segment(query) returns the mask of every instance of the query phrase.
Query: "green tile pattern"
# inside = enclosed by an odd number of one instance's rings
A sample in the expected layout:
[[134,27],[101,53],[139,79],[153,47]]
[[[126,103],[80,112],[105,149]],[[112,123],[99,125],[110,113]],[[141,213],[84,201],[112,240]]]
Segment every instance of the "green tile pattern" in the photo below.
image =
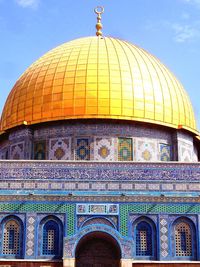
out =
[[159,204],[154,203],[150,204],[130,204],[120,205],[120,233],[124,236],[128,236],[128,214],[131,213],[136,213],[145,215],[152,214],[160,214],[164,213],[169,214],[196,214],[200,213],[200,204],[193,203],[189,204]]
[[33,203],[35,204],[27,203],[0,203],[0,212],[10,212],[14,213],[23,212],[40,212],[57,213],[66,213],[67,215],[67,235],[70,236],[74,235],[75,231],[75,204],[57,204],[37,203]]

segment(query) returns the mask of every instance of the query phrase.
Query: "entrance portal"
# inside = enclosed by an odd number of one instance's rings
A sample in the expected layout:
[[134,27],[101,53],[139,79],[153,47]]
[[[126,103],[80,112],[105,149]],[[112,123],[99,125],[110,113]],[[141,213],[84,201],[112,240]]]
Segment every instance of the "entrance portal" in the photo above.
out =
[[121,256],[120,248],[115,239],[108,234],[100,232],[94,232],[87,235],[81,239],[77,247],[76,252],[76,267],[119,267],[120,260]]

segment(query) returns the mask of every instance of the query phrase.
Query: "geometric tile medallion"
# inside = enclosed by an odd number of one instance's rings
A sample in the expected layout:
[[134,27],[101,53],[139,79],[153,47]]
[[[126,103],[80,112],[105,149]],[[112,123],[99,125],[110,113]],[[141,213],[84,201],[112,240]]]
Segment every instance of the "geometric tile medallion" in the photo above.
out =
[[114,161],[115,159],[114,141],[114,140],[115,139],[111,138],[98,137],[94,139],[94,160],[107,161]]
[[22,142],[11,146],[10,153],[10,158],[15,160],[24,159],[24,143]]
[[146,140],[136,140],[136,160],[139,161],[157,161],[158,159],[156,152],[156,145],[154,141]]
[[70,160],[72,159],[71,154],[71,138],[65,137],[63,138],[54,138],[49,140],[49,159],[52,160]]

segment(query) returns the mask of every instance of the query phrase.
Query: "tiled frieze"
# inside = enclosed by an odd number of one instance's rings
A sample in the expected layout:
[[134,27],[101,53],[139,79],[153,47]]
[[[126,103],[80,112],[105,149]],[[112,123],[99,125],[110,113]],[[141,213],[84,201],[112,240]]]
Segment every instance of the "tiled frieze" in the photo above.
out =
[[21,142],[13,145],[11,145],[10,150],[10,158],[13,159],[17,160],[22,159],[24,159],[24,142]]
[[94,140],[94,160],[107,161],[115,161],[116,159],[116,151],[114,143],[115,139],[113,138],[95,137]]
[[140,124],[132,124],[124,122],[123,124],[119,123],[106,123],[106,121],[97,123],[93,122],[92,123],[85,121],[83,122],[79,121],[77,122],[66,122],[63,125],[61,121],[59,124],[60,125],[44,126],[34,130],[34,138],[38,139],[45,138],[43,137],[49,138],[66,137],[66,132],[70,136],[76,136],[78,132],[80,135],[89,136],[102,136],[111,137],[113,136],[140,137],[142,136],[146,138],[162,139],[164,143],[171,143],[171,133],[163,128],[164,129],[159,129],[156,127],[147,127]]
[[[53,125],[48,127],[44,126],[34,130],[27,128],[14,131],[9,135],[10,146],[16,145],[20,142],[25,142],[24,147],[24,159],[31,159],[29,158],[40,159],[67,160],[85,160],[108,161],[130,161],[134,160],[139,161],[167,161],[176,159],[175,152],[176,154],[173,135],[169,130],[162,129],[158,129],[155,127],[143,127],[143,125],[107,123],[78,123],[72,122],[67,124]],[[179,156],[179,161],[197,161],[197,153],[193,144],[193,138],[187,134],[178,133],[176,137]],[[6,158],[2,151],[0,143],[0,158]],[[6,156],[11,159],[10,154]]]
[[71,160],[72,158],[71,138],[66,137],[64,138],[54,138],[49,140],[49,159],[52,160]]
[[0,161],[0,179],[6,180],[7,179],[11,179],[32,180],[40,178],[40,181],[50,179],[62,179],[62,181],[83,181],[87,180],[98,181],[137,181],[157,181],[155,180],[164,181],[173,181],[198,182],[200,179],[200,165],[193,163],[142,163],[130,162],[132,163],[112,162],[98,162],[79,162],[78,164],[73,162],[67,162],[35,161],[7,161]]
[[13,142],[14,141],[18,140],[19,143],[19,139],[20,140],[24,141],[24,139],[30,136],[31,134],[32,136],[32,130],[26,127],[26,128],[14,130],[9,134],[9,140]]
[[133,193],[144,192],[152,194],[152,193],[171,192],[171,193],[178,192],[189,192],[197,194],[197,192],[200,192],[200,185],[196,183],[174,183],[174,184],[167,182],[153,183],[145,182],[129,183],[115,182],[115,183],[107,181],[95,182],[88,183],[88,181],[84,182],[67,182],[69,181],[61,182],[54,182],[53,180],[45,181],[41,182],[37,180],[31,181],[15,181],[9,180],[0,182],[0,190],[32,190],[37,192],[41,191],[48,190],[49,193],[58,190],[71,192],[72,191],[88,191],[93,192],[106,191],[109,195],[112,191],[120,194],[127,192],[128,194]]
[[[165,144],[171,144],[171,133],[163,129],[150,128],[132,124],[124,123],[122,125],[114,123],[83,123],[69,122],[64,124],[48,126],[42,126],[33,130],[28,128],[18,129],[9,134],[9,139],[10,145],[15,145],[20,142],[24,141],[24,155],[23,159],[41,159],[64,160],[86,160],[109,161],[126,161],[137,160],[138,157],[140,161],[151,159],[153,160],[154,156],[152,153],[156,148],[156,153],[159,154],[158,142]],[[136,140],[136,138],[149,144],[149,149],[143,149],[141,156],[140,154],[137,158],[136,153],[137,149],[134,144]],[[155,141],[155,149],[150,143]],[[2,159],[7,157],[1,156]],[[82,153],[86,153],[84,157]],[[9,159],[11,157],[7,155]]]

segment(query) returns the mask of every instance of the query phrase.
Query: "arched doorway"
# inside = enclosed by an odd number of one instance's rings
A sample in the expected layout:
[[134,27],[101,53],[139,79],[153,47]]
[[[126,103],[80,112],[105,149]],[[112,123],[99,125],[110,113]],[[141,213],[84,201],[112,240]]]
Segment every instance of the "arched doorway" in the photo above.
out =
[[76,267],[119,267],[121,255],[120,247],[116,241],[113,237],[106,233],[100,232],[94,232],[88,234],[81,239],[78,244],[76,250]]

